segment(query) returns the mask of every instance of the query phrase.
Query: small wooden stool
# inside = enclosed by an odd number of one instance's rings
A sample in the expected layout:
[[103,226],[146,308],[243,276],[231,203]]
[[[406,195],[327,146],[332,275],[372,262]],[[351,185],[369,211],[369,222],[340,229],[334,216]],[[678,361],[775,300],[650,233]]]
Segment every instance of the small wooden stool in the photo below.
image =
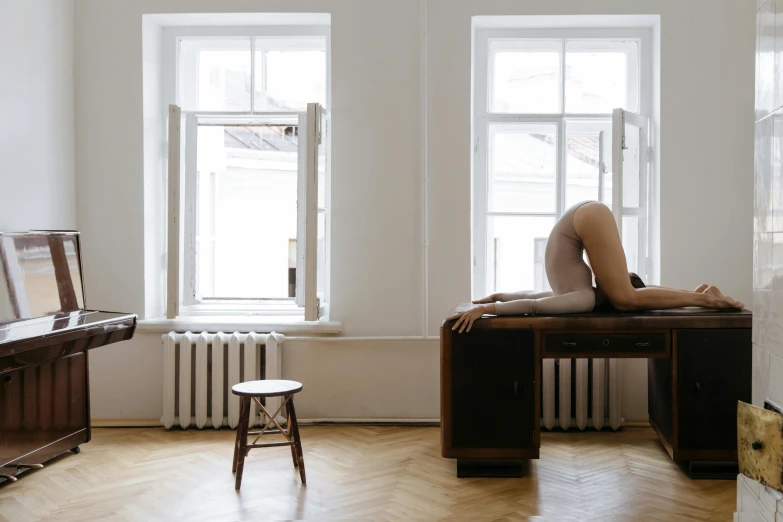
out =
[[[240,396],[240,415],[235,445],[232,472],[236,473],[235,489],[240,490],[245,458],[251,449],[267,447],[290,446],[293,460],[294,467],[299,469],[302,485],[306,484],[305,470],[301,443],[294,405],[293,395],[301,391],[303,387],[301,383],[295,381],[281,380],[259,380],[240,383],[232,387],[232,394]],[[249,418],[251,403],[251,399],[257,404],[263,414],[271,420],[259,431],[249,432]],[[259,399],[261,397],[280,397],[285,397],[281,405],[273,415],[269,413]],[[281,442],[262,444],[255,444],[262,435],[279,434],[285,436],[286,442]],[[287,430],[283,430],[275,419],[285,405],[287,416]],[[253,443],[248,444],[248,436],[257,436]],[[275,425],[277,429],[269,430],[271,425]]]

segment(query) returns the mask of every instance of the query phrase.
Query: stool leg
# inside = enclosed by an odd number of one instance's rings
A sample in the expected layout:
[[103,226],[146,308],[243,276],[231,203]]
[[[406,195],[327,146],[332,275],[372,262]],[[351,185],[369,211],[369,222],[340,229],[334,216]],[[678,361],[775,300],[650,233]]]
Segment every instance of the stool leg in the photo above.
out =
[[241,486],[244,464],[247,453],[247,444],[250,404],[250,397],[241,397],[241,410],[240,427],[242,432],[238,450],[239,455],[237,469],[235,485],[235,489],[239,490]]
[[235,473],[237,469],[239,450],[242,431],[243,415],[244,402],[240,396],[240,407],[239,420],[238,424],[236,428],[236,434],[234,450],[233,459],[232,469],[232,473]]
[[298,423],[296,416],[293,396],[288,403],[289,413],[291,417],[293,434],[296,450],[297,450],[300,476],[302,484],[306,484],[305,466],[304,465],[303,454],[300,437]]
[[[293,433],[292,429],[291,410],[290,401],[286,403],[287,425],[287,430],[290,437]],[[297,468],[298,466],[298,460],[297,451],[294,444],[291,447],[292,458],[294,467]],[[283,400],[287,400],[290,396],[286,396]]]

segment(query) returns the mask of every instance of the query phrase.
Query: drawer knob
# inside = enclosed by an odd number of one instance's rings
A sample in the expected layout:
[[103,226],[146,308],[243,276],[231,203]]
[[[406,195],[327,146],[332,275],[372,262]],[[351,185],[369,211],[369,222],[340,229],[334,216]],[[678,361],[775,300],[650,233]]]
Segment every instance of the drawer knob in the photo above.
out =
[[562,343],[564,347],[565,346],[569,347],[573,347],[577,346],[577,343],[575,342],[568,342],[566,341]]
[[609,339],[603,339],[602,343],[604,347],[609,346],[610,342]]
[[8,375],[4,377],[4,382],[9,383],[13,380],[13,376],[9,375]]
[[635,344],[637,345],[635,346],[640,347],[649,347],[650,345],[650,343],[648,342],[639,342]]
[[763,445],[763,443],[759,441],[754,441],[751,446],[753,450],[758,450],[762,449]]

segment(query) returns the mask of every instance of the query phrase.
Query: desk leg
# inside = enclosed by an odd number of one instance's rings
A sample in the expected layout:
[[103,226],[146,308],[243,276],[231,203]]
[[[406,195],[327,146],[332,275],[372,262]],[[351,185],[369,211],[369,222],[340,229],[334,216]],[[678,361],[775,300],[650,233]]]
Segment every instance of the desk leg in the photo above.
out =
[[689,476],[693,479],[706,479],[729,480],[736,480],[739,470],[737,461],[689,461],[688,466]]
[[482,477],[501,478],[517,478],[525,475],[529,463],[528,461],[489,459],[484,460],[480,459],[457,459],[457,474],[458,478]]

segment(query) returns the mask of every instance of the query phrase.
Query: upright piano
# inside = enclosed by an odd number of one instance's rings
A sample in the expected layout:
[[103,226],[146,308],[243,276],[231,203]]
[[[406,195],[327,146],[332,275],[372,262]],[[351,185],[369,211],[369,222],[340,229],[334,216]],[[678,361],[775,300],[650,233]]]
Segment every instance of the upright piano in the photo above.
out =
[[17,480],[16,476],[30,469],[40,468],[48,460],[66,451],[79,452],[79,445],[90,441],[90,405],[87,351],[93,348],[130,339],[134,333],[137,317],[133,314],[114,313],[86,309],[85,303],[79,234],[75,232],[33,232],[29,233],[0,233],[0,484]]

